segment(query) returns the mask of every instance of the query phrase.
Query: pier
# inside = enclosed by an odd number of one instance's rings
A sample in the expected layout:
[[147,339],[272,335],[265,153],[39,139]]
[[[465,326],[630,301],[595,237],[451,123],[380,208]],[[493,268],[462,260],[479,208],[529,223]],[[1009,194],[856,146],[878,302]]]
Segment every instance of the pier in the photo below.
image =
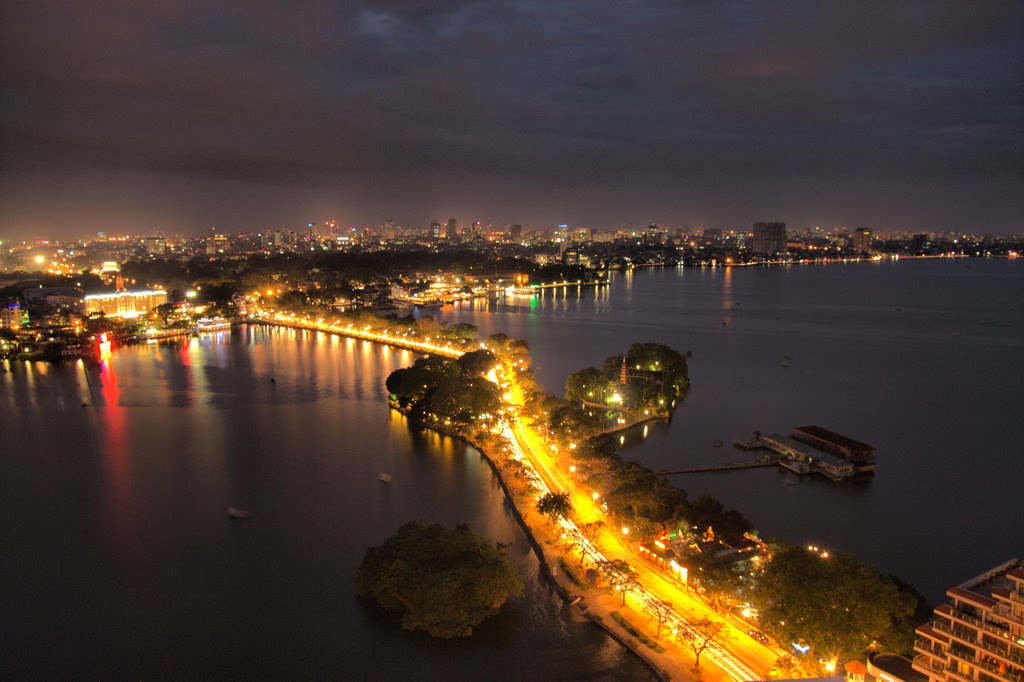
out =
[[760,468],[773,467],[779,463],[775,458],[770,461],[760,462],[746,462],[710,465],[704,465],[680,469],[654,471],[656,475],[669,475],[695,473],[712,472],[736,470]]

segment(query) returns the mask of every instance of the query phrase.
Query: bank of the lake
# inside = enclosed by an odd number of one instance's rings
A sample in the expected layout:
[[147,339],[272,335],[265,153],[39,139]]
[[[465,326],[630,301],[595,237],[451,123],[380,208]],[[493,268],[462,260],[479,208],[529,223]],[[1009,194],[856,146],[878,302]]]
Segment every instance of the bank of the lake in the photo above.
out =
[[722,462],[738,456],[733,447],[713,448],[713,443],[814,422],[878,446],[878,473],[865,484],[838,484],[806,477],[788,486],[789,476],[772,469],[689,475],[673,479],[693,496],[707,493],[744,512],[764,533],[800,543],[809,541],[844,550],[913,582],[932,600],[939,600],[947,587],[1024,551],[1024,529],[1015,510],[1018,481],[1024,479],[1024,459],[1018,457],[1024,429],[1017,413],[1024,397],[1019,379],[1024,373],[1024,265],[1020,261],[958,259],[760,268],[654,269],[615,275],[609,287],[597,290],[556,290],[512,304],[478,301],[443,310],[443,319],[475,324],[483,336],[499,331],[529,341],[538,379],[550,390],[561,394],[567,374],[620,350],[624,337],[657,341],[695,353],[689,365],[693,388],[671,422],[632,433],[636,445],[622,453],[658,470]]
[[[452,439],[414,427],[387,406],[383,380],[393,370],[411,363],[414,354],[321,333],[250,328],[169,345],[131,347],[117,351],[106,365],[18,363],[0,377],[0,422],[8,433],[19,433],[18,444],[0,451],[0,540],[5,548],[0,560],[0,677],[15,679],[177,679],[209,676],[221,679],[429,679],[474,678],[484,669],[491,679],[649,679],[643,663],[584,619],[575,616],[546,580],[495,476],[476,450]],[[353,578],[363,552],[415,517],[451,526],[464,521],[482,535],[507,544],[527,589],[466,641],[438,642],[402,631],[392,618],[361,605],[353,596]],[[253,518],[234,523],[223,513],[228,504],[250,510]],[[391,485],[376,480],[381,471],[394,476]]]

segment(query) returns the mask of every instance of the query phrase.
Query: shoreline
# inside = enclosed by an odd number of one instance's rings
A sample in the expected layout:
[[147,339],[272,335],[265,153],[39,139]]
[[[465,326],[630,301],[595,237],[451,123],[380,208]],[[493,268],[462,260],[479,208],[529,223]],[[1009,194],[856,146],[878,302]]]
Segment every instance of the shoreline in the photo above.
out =
[[537,538],[539,534],[527,521],[517,504],[515,497],[508,485],[501,467],[484,447],[464,435],[439,427],[428,425],[410,416],[408,412],[389,401],[389,408],[403,415],[411,425],[455,439],[475,449],[489,466],[500,487],[517,523],[521,528],[539,563],[542,575],[552,585],[562,601],[603,631],[643,662],[656,678],[663,680],[673,679],[669,673],[661,668],[640,649],[641,645],[634,644],[627,633],[619,633],[609,624],[616,622],[611,618],[592,613],[592,608],[580,609],[575,601],[580,595],[573,592],[571,588],[560,582],[555,572],[549,564],[543,548]]
[[[584,616],[639,658],[659,680],[700,680],[686,662],[690,658],[682,646],[674,655],[650,649],[612,615],[624,609],[634,617],[630,623],[637,630],[637,623],[647,622],[646,614],[619,603],[618,598],[597,587],[581,587],[568,577],[563,580],[574,584],[570,586],[559,580],[557,571],[548,563],[541,543],[557,545],[559,537],[547,531],[543,521],[535,526],[526,520],[533,514],[521,510],[504,474],[503,468],[484,448],[464,434],[457,433],[438,425],[428,425],[417,420],[388,400],[389,407],[402,414],[414,425],[462,441],[480,452],[497,477],[502,490],[542,567],[542,572],[566,604],[580,596],[584,600],[573,605],[579,615]],[[286,321],[258,319],[241,322],[318,332],[393,346],[428,356],[434,353],[454,359],[463,355],[466,350],[407,339],[402,339],[358,329],[325,327],[320,324],[304,324],[291,319]],[[662,419],[671,420],[671,415],[649,415],[642,422]],[[702,668],[705,679],[718,680],[718,673]],[[575,593],[573,588],[585,591],[584,595]]]

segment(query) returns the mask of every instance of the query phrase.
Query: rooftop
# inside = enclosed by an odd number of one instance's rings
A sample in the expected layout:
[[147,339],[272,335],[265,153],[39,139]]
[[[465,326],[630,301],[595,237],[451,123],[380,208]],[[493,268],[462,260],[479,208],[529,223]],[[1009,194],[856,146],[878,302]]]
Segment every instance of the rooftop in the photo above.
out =
[[872,446],[816,425],[801,426],[794,427],[793,431],[799,431],[808,435],[831,443],[837,446],[854,450],[874,450],[876,449]]
[[1024,561],[1014,558],[947,591],[952,596],[968,599],[990,607],[995,605],[997,601],[992,598],[995,593],[1003,593],[1007,590],[1012,591],[1016,588],[1014,578],[1024,579]]
[[92,300],[115,299],[124,296],[134,296],[136,297],[167,294],[165,290],[137,290],[135,291],[120,291],[89,294],[84,297],[87,300]]
[[899,654],[879,654],[872,657],[870,660],[871,665],[889,674],[898,679],[908,682],[923,682],[928,679],[925,675],[913,669],[911,660]]
[[779,434],[773,433],[764,437],[781,443],[794,450],[803,454],[809,458],[826,462],[839,467],[850,466],[850,462],[837,456],[825,452],[817,449],[807,443]]

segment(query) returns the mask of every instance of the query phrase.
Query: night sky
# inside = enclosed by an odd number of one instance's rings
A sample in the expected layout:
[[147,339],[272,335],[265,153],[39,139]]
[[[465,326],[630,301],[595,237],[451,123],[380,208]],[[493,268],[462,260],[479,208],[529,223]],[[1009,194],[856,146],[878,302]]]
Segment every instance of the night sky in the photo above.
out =
[[793,227],[842,225],[915,230],[1024,231],[1024,1],[694,2],[643,0],[538,1],[383,0],[360,2],[6,0],[0,3],[0,239],[112,232],[255,230],[335,219],[341,224],[378,224],[389,217],[408,227],[448,218],[541,226],[563,223],[603,228],[656,223],[694,227],[748,227],[755,220],[783,220]]

